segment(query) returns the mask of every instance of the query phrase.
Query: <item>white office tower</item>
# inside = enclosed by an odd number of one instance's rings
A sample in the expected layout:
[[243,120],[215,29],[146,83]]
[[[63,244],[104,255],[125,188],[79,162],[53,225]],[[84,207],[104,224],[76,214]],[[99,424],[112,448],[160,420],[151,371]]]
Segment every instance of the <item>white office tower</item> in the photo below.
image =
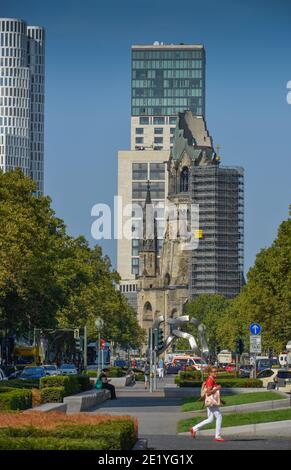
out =
[[45,32],[43,28],[36,26],[27,26],[26,21],[10,18],[0,18],[0,168],[5,172],[19,167],[26,176],[30,176],[37,183],[37,195],[42,194],[44,189],[44,64]]

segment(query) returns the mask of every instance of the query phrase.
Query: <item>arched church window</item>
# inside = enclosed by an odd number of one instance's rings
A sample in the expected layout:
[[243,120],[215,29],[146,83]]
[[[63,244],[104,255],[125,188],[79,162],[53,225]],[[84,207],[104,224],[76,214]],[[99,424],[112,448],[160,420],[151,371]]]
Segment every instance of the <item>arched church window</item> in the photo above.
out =
[[165,276],[164,281],[165,286],[169,286],[170,282],[170,275],[168,272]]
[[183,167],[180,176],[180,192],[188,192],[189,170],[187,167]]

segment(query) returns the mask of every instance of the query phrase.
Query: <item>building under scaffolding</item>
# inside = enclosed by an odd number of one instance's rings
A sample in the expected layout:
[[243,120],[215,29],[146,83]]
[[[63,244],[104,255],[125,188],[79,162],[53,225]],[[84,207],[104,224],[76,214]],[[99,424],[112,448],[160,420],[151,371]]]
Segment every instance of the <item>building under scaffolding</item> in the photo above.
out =
[[244,182],[243,169],[235,167],[225,167],[216,165],[198,166],[194,160],[192,166],[190,187],[192,203],[199,204],[199,225],[200,231],[198,248],[192,252],[192,261],[190,265],[190,281],[189,286],[191,298],[205,293],[210,294],[216,293],[232,299],[239,293],[244,281],[243,269],[244,251]]

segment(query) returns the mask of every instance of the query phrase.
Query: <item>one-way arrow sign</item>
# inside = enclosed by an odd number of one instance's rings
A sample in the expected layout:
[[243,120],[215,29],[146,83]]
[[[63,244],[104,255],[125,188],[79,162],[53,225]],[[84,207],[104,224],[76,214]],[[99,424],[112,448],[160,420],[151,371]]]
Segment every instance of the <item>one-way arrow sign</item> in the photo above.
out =
[[251,334],[256,336],[260,334],[262,329],[260,324],[256,323],[252,323],[249,328]]

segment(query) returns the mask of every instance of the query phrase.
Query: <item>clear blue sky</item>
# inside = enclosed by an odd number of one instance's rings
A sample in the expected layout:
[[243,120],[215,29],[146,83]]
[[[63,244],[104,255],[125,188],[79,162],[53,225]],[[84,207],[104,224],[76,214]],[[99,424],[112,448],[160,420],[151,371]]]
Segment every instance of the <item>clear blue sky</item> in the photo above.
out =
[[[90,234],[91,222],[91,207],[98,202],[112,204],[117,185],[117,150],[130,148],[130,45],[138,43],[151,43],[155,40],[171,43],[204,43],[207,55],[206,92],[206,117],[209,130],[216,144],[220,144],[223,165],[239,165],[245,167],[245,271],[253,264],[256,252],[270,244],[275,237],[279,223],[287,218],[290,199],[290,174],[291,107],[286,100],[286,84],[291,78],[291,2],[287,0],[182,0],[109,0],[105,2],[97,0],[0,0],[0,16],[24,18],[29,24],[44,25],[47,34],[46,55],[45,190],[53,198],[53,206],[58,216],[64,219],[72,235],[84,234],[93,244]],[[102,243],[104,250],[111,258],[114,266],[116,257],[116,244],[114,240]]]

